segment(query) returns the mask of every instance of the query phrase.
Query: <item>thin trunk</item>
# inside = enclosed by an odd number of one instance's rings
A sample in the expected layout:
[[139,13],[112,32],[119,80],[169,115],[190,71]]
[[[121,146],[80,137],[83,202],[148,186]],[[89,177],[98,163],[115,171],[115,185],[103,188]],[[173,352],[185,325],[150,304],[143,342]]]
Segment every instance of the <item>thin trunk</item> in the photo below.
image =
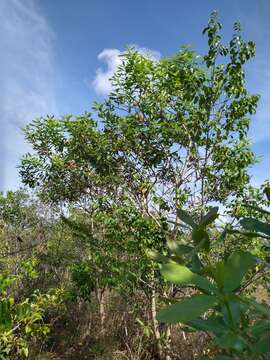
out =
[[169,325],[167,325],[165,335],[166,349],[166,353],[165,360],[171,360],[171,355],[170,357],[171,349],[171,326]]
[[105,308],[104,293],[102,293],[100,301],[100,311],[101,327],[101,331],[103,334],[104,330],[105,316]]
[[160,333],[157,319],[156,298],[156,293],[154,289],[152,289],[151,296],[151,311],[153,326],[154,333],[157,347],[157,349],[159,356],[160,359],[163,359],[163,354],[161,341],[161,337]]
[[[171,355],[172,351],[171,346],[171,325],[169,324],[168,323],[165,327],[164,331],[165,345],[165,360],[171,360]],[[174,285],[171,285],[167,292],[164,292],[164,296],[173,298],[174,296]]]
[[106,314],[105,309],[105,288],[98,288],[96,292],[96,296],[98,301],[99,307],[100,324],[100,328],[101,334],[103,334],[105,329],[104,328]]

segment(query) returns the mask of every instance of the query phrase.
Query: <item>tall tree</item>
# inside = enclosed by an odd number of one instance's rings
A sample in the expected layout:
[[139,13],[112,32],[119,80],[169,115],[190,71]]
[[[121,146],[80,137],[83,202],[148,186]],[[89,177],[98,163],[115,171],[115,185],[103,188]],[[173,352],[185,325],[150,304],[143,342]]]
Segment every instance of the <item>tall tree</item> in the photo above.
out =
[[231,196],[239,195],[249,180],[247,169],[254,161],[254,155],[251,151],[248,136],[249,121],[248,116],[256,111],[258,96],[249,94],[245,85],[244,65],[254,55],[255,47],[254,42],[246,42],[242,39],[239,24],[235,24],[232,40],[226,46],[222,44],[220,33],[221,25],[213,13],[204,31],[208,36],[208,53],[202,57],[186,47],[174,56],[157,61],[139,53],[135,49],[131,49],[123,56],[123,60],[112,80],[114,90],[103,104],[94,104],[98,114],[98,123],[87,113],[75,119],[69,116],[61,118],[42,118],[34,121],[25,128],[25,135],[35,151],[34,155],[27,154],[22,160],[21,173],[23,182],[33,187],[38,187],[53,200],[77,200],[90,194],[94,197],[113,191],[114,195],[128,194],[141,209],[147,212],[156,201],[171,213],[180,205],[186,204],[201,208],[213,200],[223,203]]
[[[142,219],[151,219],[163,235],[143,234],[144,229],[134,226],[126,240],[133,245],[138,243],[137,252],[141,256],[141,246],[159,249],[163,247],[165,238],[177,237],[177,228],[164,228],[164,221],[173,218],[178,222],[179,208],[188,207],[195,212],[195,219],[202,216],[208,206],[214,202],[225,204],[230,198],[239,196],[250,180],[247,171],[255,159],[251,150],[248,136],[249,116],[256,111],[258,96],[249,94],[246,88],[244,67],[246,62],[255,55],[255,46],[253,42],[246,42],[242,39],[239,24],[235,24],[233,37],[227,46],[222,44],[220,34],[221,26],[214,12],[203,32],[208,35],[208,53],[204,56],[199,56],[187,46],[174,56],[157,61],[132,49],[128,50],[112,79],[113,90],[105,101],[94,106],[98,120],[88,113],[78,117],[67,116],[60,118],[51,117],[36,119],[25,128],[26,139],[33,146],[34,154],[27,154],[23,157],[20,169],[23,183],[39,190],[42,197],[48,201],[76,204],[92,219],[98,214],[113,210],[110,214],[117,214],[115,209],[133,206]],[[155,336],[159,342],[160,336],[155,318],[156,308],[156,290],[153,273],[149,271],[145,282],[152,289],[151,302]],[[122,234],[126,219],[123,218],[123,224],[117,224],[121,240],[110,253],[115,255],[115,249],[121,249]],[[145,263],[137,261],[137,274],[145,267]],[[93,233],[104,227],[99,222]],[[123,258],[131,258],[127,248]],[[104,235],[100,244],[108,244]]]

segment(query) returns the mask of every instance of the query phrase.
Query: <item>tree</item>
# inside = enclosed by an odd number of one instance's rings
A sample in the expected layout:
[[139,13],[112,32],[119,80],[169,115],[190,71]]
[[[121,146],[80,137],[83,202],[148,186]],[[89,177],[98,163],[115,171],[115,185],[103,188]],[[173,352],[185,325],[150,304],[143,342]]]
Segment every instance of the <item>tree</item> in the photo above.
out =
[[[226,204],[229,199],[240,196],[249,181],[247,170],[254,162],[254,155],[251,151],[248,136],[249,116],[256,111],[258,96],[249,94],[246,88],[244,68],[246,62],[254,56],[255,46],[253,42],[245,42],[242,38],[239,24],[235,24],[233,37],[227,46],[222,44],[220,34],[221,26],[214,12],[204,30],[208,37],[208,52],[203,58],[186,46],[174,56],[157,61],[139,53],[134,49],[129,49],[123,57],[122,63],[112,78],[113,90],[106,101],[94,106],[98,120],[88,113],[78,117],[66,116],[58,119],[53,117],[36,119],[25,128],[25,137],[32,146],[35,154],[27,154],[23,157],[20,169],[23,183],[38,190],[43,199],[56,203],[63,202],[81,209],[91,218],[112,208],[125,207],[128,200],[140,215],[141,219],[151,219],[164,235],[152,239],[150,248],[164,249],[164,239],[177,239],[184,231],[178,228],[179,208],[187,207],[194,212],[195,219],[202,218],[208,207],[214,202]],[[129,242],[140,240],[139,249],[148,247],[147,238],[142,236],[139,229],[139,235],[135,232],[128,237]],[[152,314],[156,313],[154,277],[150,272],[146,281],[152,288]],[[164,220],[175,222],[175,226],[163,229]],[[154,325],[157,340],[159,336],[157,326]],[[103,238],[100,246],[107,246]],[[139,261],[137,270],[141,270]]]
[[204,57],[198,56],[187,47],[174,56],[156,61],[131,49],[123,56],[123,62],[112,79],[114,90],[104,103],[94,105],[98,112],[98,124],[89,113],[74,119],[70,116],[59,119],[51,118],[35,120],[25,128],[25,135],[35,151],[35,155],[28,154],[23,158],[20,172],[24,183],[33,187],[39,187],[45,191],[49,189],[49,196],[53,199],[80,199],[86,194],[105,186],[107,192],[114,185],[130,195],[138,206],[146,209],[155,196],[164,199],[170,207],[170,211],[174,211],[176,204],[190,203],[199,206],[215,201],[225,202],[228,197],[241,193],[248,180],[247,169],[254,161],[254,156],[250,149],[247,134],[249,123],[247,116],[255,112],[258,96],[248,94],[245,85],[244,65],[254,54],[255,46],[253,42],[244,42],[241,36],[239,24],[235,24],[233,37],[228,46],[222,46],[220,32],[221,26],[213,12],[205,31],[208,36],[209,51]]

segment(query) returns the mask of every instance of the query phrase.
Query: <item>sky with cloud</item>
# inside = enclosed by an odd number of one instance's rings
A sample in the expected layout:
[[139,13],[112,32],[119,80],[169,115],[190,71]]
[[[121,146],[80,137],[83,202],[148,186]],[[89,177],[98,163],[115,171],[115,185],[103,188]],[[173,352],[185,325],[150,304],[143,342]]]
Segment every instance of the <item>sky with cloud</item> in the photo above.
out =
[[130,1],[118,0],[79,0],[75,2],[67,0],[0,0],[0,35],[1,57],[0,74],[1,78],[0,123],[0,190],[14,189],[19,186],[19,176],[16,168],[23,153],[30,150],[24,141],[21,128],[35,117],[51,114],[59,115],[70,113],[76,115],[90,110],[92,101],[103,99],[111,88],[109,80],[120,62],[119,56],[128,45],[136,46],[139,51],[155,59],[173,54],[184,44],[190,44],[200,54],[204,54],[206,47],[206,40],[201,33],[207,22],[210,12],[214,9],[219,10],[225,40],[229,40],[234,22],[239,20],[242,25],[244,37],[257,43],[257,56],[247,68],[247,82],[250,92],[262,94],[257,113],[252,120],[250,134],[253,141],[253,150],[264,159],[252,169],[254,183],[259,184],[269,176],[270,150],[270,100],[270,24],[270,0],[206,0],[202,1],[196,0],[183,1],[145,0]]

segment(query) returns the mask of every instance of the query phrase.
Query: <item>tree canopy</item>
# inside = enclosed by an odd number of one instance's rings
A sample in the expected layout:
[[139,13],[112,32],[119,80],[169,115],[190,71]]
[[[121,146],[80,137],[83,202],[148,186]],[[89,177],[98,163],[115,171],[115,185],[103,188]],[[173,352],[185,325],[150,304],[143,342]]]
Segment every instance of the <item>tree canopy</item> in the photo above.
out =
[[94,105],[94,114],[88,113],[78,117],[66,116],[59,118],[52,117],[36,119],[25,128],[25,137],[32,146],[35,154],[26,154],[22,160],[20,171],[23,182],[31,187],[40,189],[44,196],[54,201],[72,201],[84,198],[93,199],[101,198],[108,201],[113,198],[115,202],[123,196],[130,196],[136,205],[145,211],[156,204],[158,208],[174,213],[177,206],[187,205],[194,208],[201,208],[213,201],[223,203],[233,196],[240,195],[249,181],[247,170],[254,162],[255,158],[250,148],[250,141],[248,137],[249,116],[255,113],[259,96],[249,94],[246,88],[244,67],[247,61],[255,55],[255,44],[251,41],[246,42],[241,38],[240,24],[235,24],[233,37],[227,46],[222,44],[220,32],[221,26],[214,12],[204,32],[208,39],[208,53],[204,56],[200,56],[186,46],[174,56],[156,60],[141,54],[135,49],[130,49],[122,57],[122,62],[112,79],[113,90],[105,101]]

